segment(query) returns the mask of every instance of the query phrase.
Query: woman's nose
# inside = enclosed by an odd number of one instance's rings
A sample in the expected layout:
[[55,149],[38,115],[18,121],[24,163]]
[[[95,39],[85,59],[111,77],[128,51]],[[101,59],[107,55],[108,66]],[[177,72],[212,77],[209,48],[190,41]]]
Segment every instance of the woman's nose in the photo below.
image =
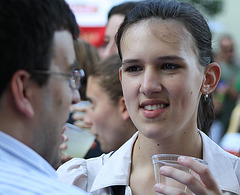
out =
[[140,92],[148,96],[152,95],[152,94],[160,92],[162,90],[162,86],[160,80],[160,76],[156,69],[150,68],[145,70],[143,74],[142,80],[140,88]]

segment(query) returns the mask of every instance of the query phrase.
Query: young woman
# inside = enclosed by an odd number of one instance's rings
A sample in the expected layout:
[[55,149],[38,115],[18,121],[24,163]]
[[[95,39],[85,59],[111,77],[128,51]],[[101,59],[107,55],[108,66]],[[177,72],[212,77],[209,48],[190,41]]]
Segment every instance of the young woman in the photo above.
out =
[[[83,188],[92,194],[109,194],[116,189],[123,190],[123,194],[156,194],[156,192],[169,195],[186,193],[174,188],[160,184],[155,184],[153,167],[151,156],[157,154],[174,154],[183,155],[178,160],[180,164],[190,168],[199,175],[200,181],[189,173],[185,173],[170,167],[163,167],[159,170],[162,175],[172,178],[186,185],[195,194],[203,195],[239,194],[240,168],[240,159],[224,151],[205,134],[209,129],[214,118],[211,94],[215,88],[220,78],[220,66],[213,61],[211,43],[211,33],[206,22],[200,13],[189,4],[173,0],[169,1],[153,0],[140,3],[126,16],[118,31],[116,40],[120,57],[122,61],[122,66],[120,70],[120,79],[122,84],[123,94],[128,112],[138,131],[131,139],[115,152],[87,161],[80,159],[71,161],[59,170],[60,176],[65,180]],[[184,155],[203,159],[209,164],[206,166]]]

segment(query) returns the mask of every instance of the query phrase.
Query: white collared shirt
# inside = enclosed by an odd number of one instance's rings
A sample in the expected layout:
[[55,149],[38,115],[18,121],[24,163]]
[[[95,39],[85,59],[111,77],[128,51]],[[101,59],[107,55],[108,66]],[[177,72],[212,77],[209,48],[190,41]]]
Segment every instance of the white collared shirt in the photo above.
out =
[[[126,185],[125,195],[132,195],[131,190],[129,184],[129,178],[131,163],[131,158],[133,145],[138,135],[138,132],[133,135],[133,137],[129,140],[120,148],[113,154],[111,153],[105,155],[105,154],[99,157],[86,160],[79,158],[75,158],[61,166],[57,171],[59,175],[60,180],[77,186],[89,192],[93,195],[110,195],[109,186],[122,185]],[[213,142],[210,138],[200,131],[202,137],[203,143],[203,159],[208,163],[208,167],[218,184],[224,195],[240,195],[240,159],[235,156],[228,153],[221,149],[218,145]]]
[[56,172],[50,164],[38,154],[30,148],[14,138],[0,131],[0,195],[43,195],[47,194],[52,195],[83,195],[88,194],[73,186],[71,186],[59,181],[58,180]]

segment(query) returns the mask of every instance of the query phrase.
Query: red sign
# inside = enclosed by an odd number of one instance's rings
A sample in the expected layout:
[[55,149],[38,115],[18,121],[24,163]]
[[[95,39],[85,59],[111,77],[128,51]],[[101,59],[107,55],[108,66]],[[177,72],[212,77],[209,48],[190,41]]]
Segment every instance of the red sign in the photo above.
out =
[[103,45],[104,43],[104,37],[105,31],[105,27],[80,27],[80,38],[88,42],[92,45],[96,47],[99,47]]

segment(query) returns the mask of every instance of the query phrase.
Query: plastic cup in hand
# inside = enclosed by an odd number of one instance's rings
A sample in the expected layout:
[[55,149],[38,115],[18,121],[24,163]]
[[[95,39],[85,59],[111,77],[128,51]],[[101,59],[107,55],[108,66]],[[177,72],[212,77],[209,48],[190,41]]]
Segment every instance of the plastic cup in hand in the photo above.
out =
[[[159,169],[163,166],[169,166],[194,175],[197,179],[200,179],[198,175],[189,168],[184,166],[180,165],[177,160],[180,155],[168,154],[157,154],[152,156],[153,166],[154,164],[155,181],[156,183],[160,183],[169,186],[179,189],[184,192],[186,192],[189,194],[193,194],[187,187],[187,186],[171,178],[161,175]],[[198,161],[206,165],[208,164],[204,161],[204,160],[192,157],[193,158]],[[161,193],[156,193],[159,194]]]
[[68,136],[68,141],[66,142],[67,146],[67,149],[62,151],[63,155],[73,157],[79,157],[83,158],[87,153],[92,145],[95,139],[95,137],[92,133],[87,130],[85,130],[76,126],[75,126],[68,123],[66,125],[66,130],[65,128],[64,134]]

